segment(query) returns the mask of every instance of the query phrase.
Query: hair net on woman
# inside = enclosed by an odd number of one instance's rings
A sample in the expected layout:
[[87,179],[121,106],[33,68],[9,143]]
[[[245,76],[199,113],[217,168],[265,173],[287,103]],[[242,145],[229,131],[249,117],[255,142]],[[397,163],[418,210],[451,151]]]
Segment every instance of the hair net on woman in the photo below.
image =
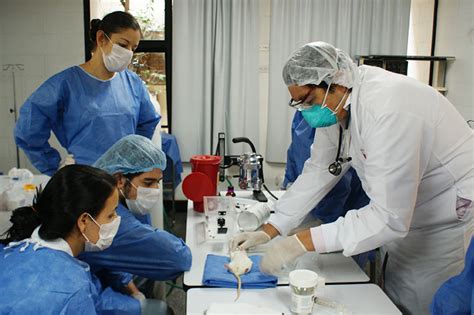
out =
[[292,85],[302,86],[308,84],[313,84],[318,85],[322,82],[329,84],[337,84],[348,88],[352,88],[356,79],[358,71],[357,67],[348,54],[341,50],[336,48],[330,44],[323,42],[313,42],[304,45],[292,53],[285,65],[282,73],[284,82],[287,86]]
[[160,149],[153,144],[151,140],[145,137],[137,135],[129,135],[119,140],[100,157],[94,164],[95,167],[102,169],[111,174],[120,173],[126,174],[131,173],[147,172],[156,168],[164,170],[166,166],[166,156]]

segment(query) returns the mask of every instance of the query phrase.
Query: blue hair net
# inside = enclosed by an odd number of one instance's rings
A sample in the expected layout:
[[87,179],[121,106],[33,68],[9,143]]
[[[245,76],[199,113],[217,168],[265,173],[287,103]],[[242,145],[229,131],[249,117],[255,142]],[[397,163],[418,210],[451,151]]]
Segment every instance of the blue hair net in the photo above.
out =
[[145,172],[151,171],[156,168],[164,170],[166,166],[166,157],[164,153],[147,138],[139,135],[128,135],[117,142],[102,155],[94,164],[95,167],[102,169],[110,174],[123,173],[123,174]]

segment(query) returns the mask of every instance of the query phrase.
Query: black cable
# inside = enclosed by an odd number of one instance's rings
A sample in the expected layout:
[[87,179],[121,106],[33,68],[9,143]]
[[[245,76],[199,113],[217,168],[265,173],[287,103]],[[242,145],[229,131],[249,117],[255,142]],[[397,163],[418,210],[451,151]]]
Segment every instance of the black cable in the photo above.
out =
[[[432,27],[431,46],[430,56],[435,56],[435,51],[437,32],[438,12],[439,0],[435,0],[434,2],[433,21]],[[433,81],[434,63],[433,61],[430,61],[429,81],[429,85],[432,85]]]
[[234,164],[232,161],[230,164],[222,166],[219,166],[220,169],[225,169],[229,168],[234,165],[236,165],[238,164]]
[[[343,140],[343,129],[340,125],[339,128],[339,135],[337,153],[335,161],[329,165],[328,169],[329,173],[330,173],[335,176],[339,176],[342,171],[342,165],[343,163],[351,161],[352,159],[351,157],[347,157],[344,162],[344,158],[341,158],[341,148]],[[348,130],[349,125],[351,117],[351,112],[349,107],[348,111],[348,116],[346,122],[346,124],[344,130]]]
[[278,200],[278,198],[269,190],[265,184],[263,184],[263,186],[265,189],[270,195],[271,196],[276,200]]
[[340,154],[343,137],[343,130],[341,126],[339,126],[339,136],[338,145],[338,149],[335,161],[338,162],[340,159]]
[[389,256],[388,252],[386,252],[384,258],[382,265],[382,274],[383,284],[383,288],[381,289],[385,289],[385,274],[388,260]]

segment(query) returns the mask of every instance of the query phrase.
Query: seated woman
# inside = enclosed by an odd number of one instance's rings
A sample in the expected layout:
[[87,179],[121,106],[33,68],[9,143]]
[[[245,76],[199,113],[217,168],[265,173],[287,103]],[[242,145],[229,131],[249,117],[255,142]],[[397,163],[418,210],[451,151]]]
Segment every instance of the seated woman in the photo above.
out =
[[132,282],[132,275],[158,281],[174,279],[183,272],[190,269],[192,260],[190,249],[181,239],[168,232],[153,228],[150,224],[150,212],[157,204],[160,196],[159,185],[166,162],[165,154],[147,138],[139,135],[130,135],[121,139],[102,155],[94,165],[106,171],[117,179],[117,187],[120,193],[117,212],[122,218],[118,232],[111,247],[102,252],[90,252],[82,254],[79,258],[87,262],[107,285],[112,285],[116,290],[119,283],[125,291],[139,299],[143,297]]
[[102,171],[89,166],[71,165],[59,170],[50,180],[42,192],[37,195],[32,206],[19,208],[14,211],[10,220],[14,225],[5,233],[7,238],[0,241],[6,246],[0,253],[0,282],[2,286],[2,293],[0,297],[0,314],[93,314],[112,311],[140,314],[140,304],[137,300],[110,290],[101,290],[97,280],[90,274],[88,265],[75,258],[83,251],[101,251],[110,246],[118,230],[121,220],[115,211],[119,199],[115,178]]

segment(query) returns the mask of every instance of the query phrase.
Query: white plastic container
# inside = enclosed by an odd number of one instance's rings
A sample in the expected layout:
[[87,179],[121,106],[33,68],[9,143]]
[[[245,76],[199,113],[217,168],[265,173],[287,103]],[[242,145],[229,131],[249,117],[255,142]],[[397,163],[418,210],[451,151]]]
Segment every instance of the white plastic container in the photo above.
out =
[[269,206],[265,203],[256,203],[240,213],[237,219],[239,227],[242,231],[253,231],[257,230],[260,226],[266,222],[270,216],[271,211]]
[[32,205],[33,201],[35,195],[36,185],[32,184],[26,184],[22,185],[18,183],[14,185],[9,185],[4,191],[0,192],[0,211],[12,211],[18,208]]
[[291,305],[290,309],[293,314],[303,315],[312,313],[314,303],[314,299],[317,288],[323,287],[325,282],[324,278],[318,276],[316,272],[304,269],[297,269],[299,270],[294,270],[289,273],[289,280],[291,291]]

